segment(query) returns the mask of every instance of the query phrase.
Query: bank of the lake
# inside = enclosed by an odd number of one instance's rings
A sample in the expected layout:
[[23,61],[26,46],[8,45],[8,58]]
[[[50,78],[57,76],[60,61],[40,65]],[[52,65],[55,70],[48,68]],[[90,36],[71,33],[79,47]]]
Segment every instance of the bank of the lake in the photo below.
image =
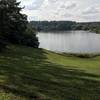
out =
[[1,53],[0,54],[0,100],[100,100],[100,56],[88,58],[83,58],[74,56],[70,56],[65,54],[60,54],[52,52],[42,49],[36,49],[28,47],[22,46],[18,46],[10,45],[7,50]]

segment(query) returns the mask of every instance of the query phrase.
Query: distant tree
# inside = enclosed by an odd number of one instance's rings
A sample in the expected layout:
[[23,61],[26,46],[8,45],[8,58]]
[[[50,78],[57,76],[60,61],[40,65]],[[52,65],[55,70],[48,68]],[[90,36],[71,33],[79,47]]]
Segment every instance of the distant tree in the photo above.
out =
[[32,21],[30,22],[32,26],[33,25],[38,31],[65,31],[72,30],[72,26],[77,24],[75,23],[77,22],[69,21]]
[[100,33],[100,22],[81,22],[67,21],[32,21],[30,22],[32,26],[33,26],[39,31],[62,31],[77,30],[87,30],[95,32]]

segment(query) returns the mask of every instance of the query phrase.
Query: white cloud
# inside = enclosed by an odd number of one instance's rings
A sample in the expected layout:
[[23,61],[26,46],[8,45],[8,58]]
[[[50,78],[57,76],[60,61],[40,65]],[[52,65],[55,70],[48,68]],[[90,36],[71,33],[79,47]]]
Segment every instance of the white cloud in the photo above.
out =
[[77,6],[76,3],[75,3],[67,2],[69,3],[65,3],[60,7],[63,8],[68,9],[72,9],[76,7]]
[[35,10],[41,7],[44,1],[45,0],[33,0],[31,4],[27,5],[26,4],[26,9],[31,10]]
[[25,6],[25,10],[24,8],[23,13],[27,14],[28,15],[28,19],[31,20],[67,20],[84,21],[98,21],[96,20],[100,21],[100,0],[17,0],[22,2],[21,6],[22,5]]
[[100,13],[100,12],[97,8],[93,7],[88,7],[90,8],[86,8],[83,12],[83,14],[95,14]]

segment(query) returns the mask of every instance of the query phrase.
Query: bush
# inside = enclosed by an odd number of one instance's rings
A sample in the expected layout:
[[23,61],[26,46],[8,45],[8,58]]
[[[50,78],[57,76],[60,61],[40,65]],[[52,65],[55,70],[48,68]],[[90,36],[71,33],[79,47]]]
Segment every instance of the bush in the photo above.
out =
[[36,34],[26,34],[22,36],[21,44],[26,45],[31,47],[38,48],[39,44],[38,39],[35,35]]
[[19,44],[28,46],[36,48],[38,48],[39,44],[37,36],[36,38],[36,33],[30,25],[28,24],[26,29],[24,33],[18,34],[14,33],[7,36],[6,35],[6,39],[10,42],[14,44]]
[[30,46],[36,48],[38,48],[39,44],[38,39],[36,35],[36,32],[30,23],[29,25],[28,23],[27,28],[28,29],[26,29],[24,34],[22,35],[22,39],[21,43],[24,45]]

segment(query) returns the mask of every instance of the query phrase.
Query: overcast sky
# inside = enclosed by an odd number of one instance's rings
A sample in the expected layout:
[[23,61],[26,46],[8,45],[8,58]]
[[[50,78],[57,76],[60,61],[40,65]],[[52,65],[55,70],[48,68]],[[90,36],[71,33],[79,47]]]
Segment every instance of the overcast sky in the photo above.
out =
[[19,0],[17,1],[21,1],[21,6],[25,6],[25,10],[24,8],[23,13],[27,14],[28,16],[28,20],[65,20],[80,21],[80,22],[83,21],[100,21],[100,0]]

